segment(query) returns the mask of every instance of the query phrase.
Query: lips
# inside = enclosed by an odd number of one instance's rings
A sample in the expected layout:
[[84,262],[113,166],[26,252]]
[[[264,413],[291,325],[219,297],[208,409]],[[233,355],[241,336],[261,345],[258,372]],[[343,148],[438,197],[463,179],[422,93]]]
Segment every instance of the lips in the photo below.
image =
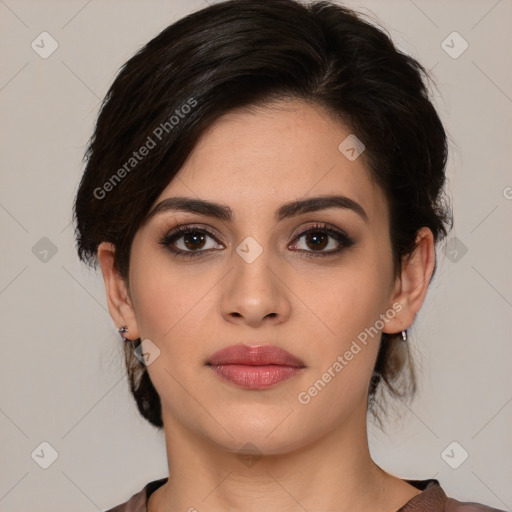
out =
[[207,364],[214,372],[221,379],[240,387],[255,390],[260,390],[271,387],[295,376],[301,372],[305,366],[301,360],[284,350],[272,345],[249,346],[245,345],[235,345],[217,352],[208,360]]
[[224,365],[231,364],[257,366],[275,365],[295,367],[299,368],[305,366],[303,362],[285,350],[272,345],[268,345],[250,346],[241,344],[228,347],[217,352],[208,360],[207,365]]

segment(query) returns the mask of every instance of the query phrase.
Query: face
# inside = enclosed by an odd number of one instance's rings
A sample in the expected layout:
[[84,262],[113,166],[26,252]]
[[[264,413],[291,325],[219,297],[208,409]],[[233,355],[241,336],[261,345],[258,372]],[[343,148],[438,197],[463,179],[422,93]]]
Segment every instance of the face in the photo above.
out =
[[[338,147],[351,133],[318,107],[295,101],[281,102],[259,109],[228,114],[215,123],[199,142],[188,161],[152,206],[157,210],[137,232],[131,248],[129,282],[131,303],[139,336],[161,351],[147,369],[161,400],[165,429],[183,429],[233,452],[249,441],[263,453],[278,454],[299,448],[326,435],[338,433],[351,426],[365,424],[368,386],[378,351],[381,332],[397,332],[395,286],[390,242],[388,209],[384,195],[371,180],[363,155],[349,160]],[[237,345],[273,345],[285,350],[302,362],[302,368],[289,371],[285,379],[264,387],[245,387],[220,376],[207,363],[218,350]],[[220,218],[208,212],[174,210],[167,199],[178,197],[214,202],[231,212]],[[329,196],[344,196],[352,202],[313,205],[310,209],[282,208],[285,204]],[[188,232],[175,232],[186,227]]]

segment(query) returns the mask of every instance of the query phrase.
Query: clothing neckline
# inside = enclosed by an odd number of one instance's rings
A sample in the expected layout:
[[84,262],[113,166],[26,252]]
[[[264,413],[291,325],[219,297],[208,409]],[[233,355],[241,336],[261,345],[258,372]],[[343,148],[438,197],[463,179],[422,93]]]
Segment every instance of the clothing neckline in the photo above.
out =
[[[421,492],[409,500],[395,512],[412,512],[413,509],[418,510],[418,506],[419,506],[426,501],[430,503],[434,499],[442,503],[446,502],[447,497],[440,485],[439,481],[435,479],[419,480],[414,480],[402,479],[407,483],[420,490]],[[150,482],[145,486],[144,491],[145,510],[147,511],[148,503],[150,497],[156,490],[167,482],[169,477],[165,477],[160,479]]]
[[444,510],[444,505],[448,498],[441,486],[438,480],[434,479],[420,480],[410,480],[404,479],[405,482],[422,491],[409,500],[395,512],[411,512],[419,510]]

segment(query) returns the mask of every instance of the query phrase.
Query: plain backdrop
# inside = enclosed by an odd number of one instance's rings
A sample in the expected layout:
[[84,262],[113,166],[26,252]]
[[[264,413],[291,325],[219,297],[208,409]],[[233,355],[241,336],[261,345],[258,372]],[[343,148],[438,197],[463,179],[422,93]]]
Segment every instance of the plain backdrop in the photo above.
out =
[[[4,512],[85,511],[104,510],[124,501],[150,481],[168,475],[163,436],[139,415],[128,389],[119,337],[107,310],[101,271],[88,270],[76,257],[71,220],[72,203],[83,168],[81,159],[101,101],[120,66],[139,48],[173,21],[207,4],[199,0],[135,1],[106,0],[46,1],[0,0],[0,30],[2,61],[0,68],[1,158],[0,216],[2,244],[0,275],[1,339],[0,425],[2,449],[0,469],[0,510]],[[456,222],[445,247],[437,249],[438,268],[423,307],[409,335],[418,362],[420,387],[417,399],[408,406],[397,406],[402,419],[388,420],[385,433],[370,424],[371,452],[379,465],[402,478],[438,478],[448,495],[462,500],[478,501],[509,511],[512,505],[512,392],[510,367],[512,360],[512,181],[511,164],[512,72],[510,64],[512,4],[511,0],[447,1],[406,0],[378,1],[344,1],[346,5],[373,15],[387,29],[397,45],[431,70],[438,86],[431,93],[450,138],[448,186]]]

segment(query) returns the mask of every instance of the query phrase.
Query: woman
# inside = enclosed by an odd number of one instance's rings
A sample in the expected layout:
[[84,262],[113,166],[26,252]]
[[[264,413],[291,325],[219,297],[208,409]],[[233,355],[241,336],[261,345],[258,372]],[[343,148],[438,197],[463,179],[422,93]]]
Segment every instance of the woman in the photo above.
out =
[[379,418],[385,391],[395,396],[412,396],[415,386],[406,333],[421,307],[436,267],[435,248],[451,227],[451,211],[443,191],[447,153],[446,134],[427,93],[422,65],[396,50],[388,36],[350,10],[327,1],[305,5],[292,0],[232,0],[207,7],[167,27],[124,65],[107,95],[86,155],[87,165],[75,202],[78,251],[83,261],[101,264],[111,316],[123,338],[131,389],[142,416],[165,433],[169,477],[151,482],[113,511],[258,510],[267,504],[275,510],[391,511],[494,510],[480,504],[464,504],[446,495],[437,480],[414,481],[400,478],[381,469],[370,457],[366,425],[368,411]]

